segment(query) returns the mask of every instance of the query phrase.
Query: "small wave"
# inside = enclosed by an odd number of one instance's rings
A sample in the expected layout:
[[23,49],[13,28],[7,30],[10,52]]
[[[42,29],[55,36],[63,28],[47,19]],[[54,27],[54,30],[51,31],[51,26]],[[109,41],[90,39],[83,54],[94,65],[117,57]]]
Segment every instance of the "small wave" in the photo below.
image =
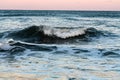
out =
[[65,19],[74,21],[78,21],[80,20],[76,18],[72,18],[68,17],[70,18],[65,18]]
[[33,26],[26,28],[22,30],[11,32],[5,37],[7,37],[11,38],[25,41],[29,42],[42,43],[57,43],[68,42],[72,41],[73,42],[77,40],[77,39],[85,41],[88,40],[86,41],[90,40],[90,38],[94,37],[98,37],[102,35],[104,35],[104,33],[103,32],[98,30],[94,28],[84,28],[78,27],[74,28],[70,27],[72,28],[62,27],[63,28],[57,27],[51,27],[42,25],[40,26]]
[[78,47],[71,47],[73,46],[69,47],[67,46],[51,45],[46,45],[31,43],[23,42],[19,41],[15,41],[11,39],[10,40],[3,42],[5,43],[0,43],[0,52],[7,52],[7,54],[14,55],[23,55],[20,53],[24,53],[25,51],[29,51],[28,50],[33,52],[36,51],[43,52],[41,53],[45,52],[53,54],[67,54],[75,56],[79,56],[84,57],[84,56],[89,57],[93,57],[91,56],[98,57],[105,57],[116,58],[120,57],[120,49],[116,48],[106,48],[102,49],[98,48],[92,48],[88,47],[90,48]]
[[41,45],[30,43],[23,42],[19,41],[15,41],[11,39],[2,43],[0,43],[0,52],[7,52],[13,54],[21,52],[25,52],[24,51],[29,49],[33,51],[45,51],[49,52],[54,50],[58,48],[55,46],[49,46]]

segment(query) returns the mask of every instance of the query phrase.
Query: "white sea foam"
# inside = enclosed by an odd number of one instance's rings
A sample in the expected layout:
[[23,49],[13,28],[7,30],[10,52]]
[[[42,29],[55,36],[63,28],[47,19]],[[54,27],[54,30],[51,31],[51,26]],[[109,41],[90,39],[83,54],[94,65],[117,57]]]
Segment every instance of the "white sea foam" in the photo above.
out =
[[9,50],[13,48],[13,47],[6,43],[0,43],[0,49],[5,50]]
[[10,39],[6,40],[2,40],[0,43],[0,49],[3,50],[10,50],[15,47],[13,46],[12,46],[8,43],[11,41],[13,41],[13,39]]
[[66,28],[62,29],[60,28],[56,28],[46,27],[47,26],[43,27],[43,30],[44,34],[49,35],[54,35],[61,38],[67,38],[77,36],[84,34],[85,34],[85,30],[88,28],[72,28],[74,29]]

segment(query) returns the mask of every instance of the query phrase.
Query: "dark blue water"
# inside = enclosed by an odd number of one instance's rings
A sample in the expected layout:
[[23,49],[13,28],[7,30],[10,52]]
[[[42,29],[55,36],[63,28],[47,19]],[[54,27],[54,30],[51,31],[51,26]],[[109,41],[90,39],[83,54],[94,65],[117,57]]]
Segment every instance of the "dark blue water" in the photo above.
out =
[[[119,64],[120,52],[120,11],[52,11],[42,10],[44,11],[36,10],[0,10],[0,64],[1,62],[0,69],[1,67],[0,72],[3,73],[8,74],[9,72],[18,73],[22,76],[24,74],[33,75],[35,76],[31,78],[42,78],[44,75],[46,79],[50,79],[55,80],[59,79],[62,80],[72,80],[70,79],[77,80],[119,80],[120,78],[120,62]],[[8,79],[3,77],[2,79]],[[9,78],[11,77],[7,75]]]
[[40,10],[1,10],[0,13],[1,18],[3,16],[50,16],[59,17],[57,16],[62,17],[66,17],[70,15],[72,16],[85,17],[120,17],[120,11],[61,11],[63,10],[59,11],[55,10],[56,11],[52,10],[42,10],[44,11]]

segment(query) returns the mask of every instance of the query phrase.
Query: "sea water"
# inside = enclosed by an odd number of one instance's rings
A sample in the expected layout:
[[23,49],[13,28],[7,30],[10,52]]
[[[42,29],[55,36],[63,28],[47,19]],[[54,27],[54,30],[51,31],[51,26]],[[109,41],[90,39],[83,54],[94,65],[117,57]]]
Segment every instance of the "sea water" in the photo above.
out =
[[[26,80],[24,79],[31,80],[35,79],[42,80],[119,80],[120,78],[120,22],[120,11],[50,11],[28,10],[1,10],[0,13],[0,79],[5,80],[17,80],[21,79]],[[39,27],[37,31],[28,30],[32,26]],[[88,30],[90,27],[90,31]],[[37,32],[37,36],[35,33]]]

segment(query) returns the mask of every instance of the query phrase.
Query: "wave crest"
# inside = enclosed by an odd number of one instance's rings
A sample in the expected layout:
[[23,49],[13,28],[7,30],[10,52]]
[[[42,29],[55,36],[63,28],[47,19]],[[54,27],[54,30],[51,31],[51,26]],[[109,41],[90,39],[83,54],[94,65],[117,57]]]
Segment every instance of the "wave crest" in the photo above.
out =
[[94,28],[85,28],[77,27],[75,28],[71,27],[73,28],[61,27],[51,27],[42,25],[40,26],[33,26],[26,28],[25,29],[13,32],[12,32],[6,37],[10,37],[11,39],[11,37],[15,39],[23,39],[29,42],[30,42],[30,40],[35,42],[35,41],[39,42],[38,41],[42,43],[47,43],[47,42],[49,43],[60,42],[61,39],[61,41],[65,41],[65,40],[69,42],[70,39],[71,41],[74,40],[78,39],[82,40],[86,40],[92,37],[98,37],[104,34],[100,31]]

